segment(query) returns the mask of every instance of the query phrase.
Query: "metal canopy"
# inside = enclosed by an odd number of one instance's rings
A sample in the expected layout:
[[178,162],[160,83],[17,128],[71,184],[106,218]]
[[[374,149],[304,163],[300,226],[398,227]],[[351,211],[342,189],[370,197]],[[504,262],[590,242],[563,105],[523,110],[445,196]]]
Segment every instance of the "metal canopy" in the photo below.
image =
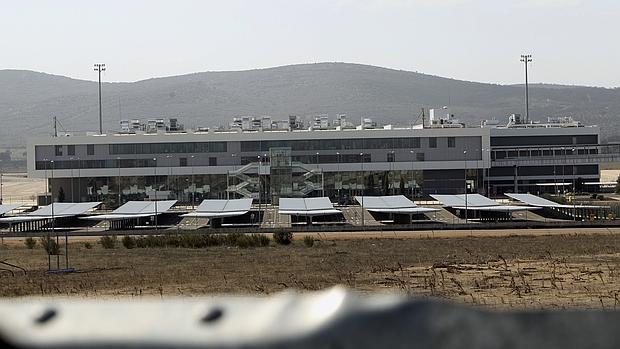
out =
[[280,198],[279,203],[279,214],[306,216],[312,216],[323,215],[338,214],[342,212],[334,208],[328,197],[318,197],[316,198]]
[[4,205],[0,205],[0,216],[1,216],[13,210],[22,206],[21,204],[2,204]]
[[245,199],[221,200],[204,200],[197,208],[194,212],[182,215],[182,217],[192,217],[215,218],[219,218],[237,216],[245,214],[250,211],[253,199],[249,198],[243,198]]
[[439,201],[445,206],[461,210],[483,211],[500,212],[511,212],[533,210],[541,208],[539,207],[508,205],[502,205],[495,201],[479,194],[467,194],[449,195],[431,194],[430,196]]
[[465,206],[473,208],[475,207],[496,206],[500,205],[495,201],[490,199],[479,194],[467,194],[449,195],[431,194],[430,196],[439,201],[445,206],[450,207],[456,207]]
[[567,208],[572,209],[576,208],[587,209],[594,209],[607,208],[607,206],[580,205],[574,205],[560,204],[544,198],[535,195],[529,194],[505,193],[505,195],[513,199],[527,204],[533,206],[541,208],[545,207],[548,208]]
[[68,217],[76,216],[84,214],[90,210],[101,204],[101,202],[86,202],[84,203],[53,203],[53,204],[41,207],[35,211],[16,216],[0,218],[0,222],[9,222],[7,223],[19,222],[34,221],[44,219]]
[[176,204],[177,200],[165,200],[161,201],[129,201],[109,214],[87,216],[82,219],[97,220],[117,220],[148,217],[165,213],[170,210],[170,208]]
[[358,203],[363,204],[365,209],[369,211],[384,213],[411,214],[416,214],[439,211],[437,209],[421,207],[418,207],[414,202],[402,195],[395,195],[391,196],[355,196],[355,199]]

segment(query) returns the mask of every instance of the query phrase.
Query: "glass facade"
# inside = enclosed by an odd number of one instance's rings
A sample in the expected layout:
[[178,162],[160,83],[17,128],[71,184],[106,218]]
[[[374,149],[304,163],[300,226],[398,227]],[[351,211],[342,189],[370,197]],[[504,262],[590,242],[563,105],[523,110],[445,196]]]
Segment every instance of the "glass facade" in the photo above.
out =
[[[285,147],[289,147],[294,151],[340,150],[369,149],[401,149],[420,148],[420,137],[400,137],[396,138],[364,138],[342,139],[287,140],[245,141],[241,142],[241,152],[256,152],[267,151],[271,148]],[[425,137],[429,139],[429,144],[435,144],[435,148],[439,139],[449,138],[447,137]]]

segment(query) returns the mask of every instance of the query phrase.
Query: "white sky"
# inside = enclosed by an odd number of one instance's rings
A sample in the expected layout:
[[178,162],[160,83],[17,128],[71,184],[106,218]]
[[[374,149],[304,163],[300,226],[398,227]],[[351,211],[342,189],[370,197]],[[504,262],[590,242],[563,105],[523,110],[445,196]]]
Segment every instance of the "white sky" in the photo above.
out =
[[112,0],[20,1],[0,0],[0,69],[26,69],[90,80],[97,79],[92,67],[95,62],[105,63],[108,69],[103,77],[107,81],[129,81],[201,71],[240,70],[292,64],[331,61],[360,63],[420,72],[459,79],[496,83],[522,83],[523,67],[519,60],[520,53],[531,53],[533,57],[530,78],[535,82],[614,87],[620,86],[620,50],[619,37],[620,1],[604,0],[487,0],[364,0],[200,1]]

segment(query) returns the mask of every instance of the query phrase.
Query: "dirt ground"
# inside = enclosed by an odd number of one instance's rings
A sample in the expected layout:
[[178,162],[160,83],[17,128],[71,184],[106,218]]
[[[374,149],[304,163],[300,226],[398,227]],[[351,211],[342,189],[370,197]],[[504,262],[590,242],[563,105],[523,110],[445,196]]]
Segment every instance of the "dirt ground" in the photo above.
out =
[[[86,249],[83,241],[74,240],[69,249],[71,265],[77,272],[63,275],[46,274],[47,256],[40,245],[29,251],[20,240],[5,240],[0,250],[0,260],[24,268],[26,272],[5,265],[0,273],[0,296],[143,297],[151,296],[164,297],[230,293],[241,294],[269,294],[291,288],[302,290],[317,290],[340,284],[364,293],[390,291],[404,292],[411,295],[437,297],[495,308],[537,309],[542,308],[575,308],[613,309],[618,306],[620,289],[620,234],[614,231],[579,234],[564,230],[552,235],[485,235],[481,232],[468,236],[456,234],[452,237],[439,236],[342,236],[334,234],[315,234],[315,245],[307,248],[298,236],[291,246],[277,246],[272,242],[269,247],[242,249],[234,247],[212,247],[204,249],[163,248],[128,250],[121,246],[106,251],[92,239],[93,249]],[[64,267],[64,256],[60,256],[61,267]],[[56,257],[52,256],[52,265],[56,266]]]

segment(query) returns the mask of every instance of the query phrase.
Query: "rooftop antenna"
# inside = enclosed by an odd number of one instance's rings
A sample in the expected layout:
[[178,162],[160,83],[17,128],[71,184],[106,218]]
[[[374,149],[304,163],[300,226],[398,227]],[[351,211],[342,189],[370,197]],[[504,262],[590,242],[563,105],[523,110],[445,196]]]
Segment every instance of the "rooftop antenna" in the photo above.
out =
[[521,57],[520,61],[524,63],[525,69],[525,99],[526,109],[525,124],[529,123],[529,105],[528,84],[528,68],[527,63],[532,62],[532,58],[531,54],[522,54]]
[[98,81],[99,101],[99,134],[103,134],[102,129],[102,112],[101,91],[101,72],[106,70],[105,65],[106,64],[94,64],[94,70],[98,72]]

